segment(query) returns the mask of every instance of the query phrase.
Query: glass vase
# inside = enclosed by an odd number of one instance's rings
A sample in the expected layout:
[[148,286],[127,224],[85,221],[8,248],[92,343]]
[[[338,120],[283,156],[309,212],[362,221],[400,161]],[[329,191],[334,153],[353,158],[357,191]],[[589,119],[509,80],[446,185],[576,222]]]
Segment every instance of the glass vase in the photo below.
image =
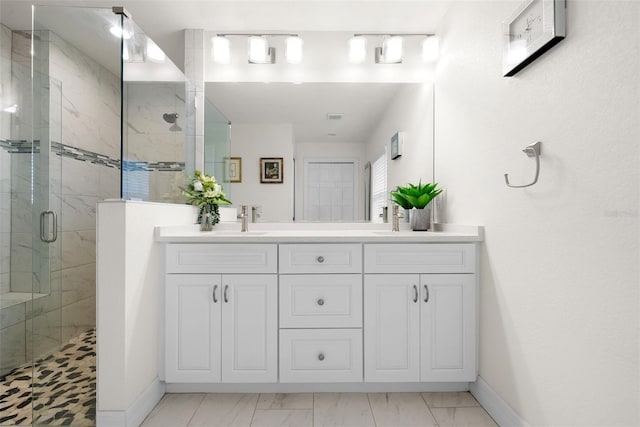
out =
[[214,226],[212,213],[211,212],[209,206],[202,206],[200,213],[200,231],[212,231]]

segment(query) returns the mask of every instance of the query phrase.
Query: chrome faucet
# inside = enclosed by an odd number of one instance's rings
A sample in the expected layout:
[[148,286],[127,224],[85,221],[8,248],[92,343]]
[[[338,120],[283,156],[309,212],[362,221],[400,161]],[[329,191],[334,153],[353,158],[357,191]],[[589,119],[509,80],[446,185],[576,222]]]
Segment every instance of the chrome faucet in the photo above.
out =
[[404,214],[400,213],[399,210],[399,206],[395,204],[394,204],[392,208],[392,231],[395,232],[399,232],[399,218],[403,218]]
[[241,212],[238,216],[241,220],[242,221],[241,226],[241,232],[247,232],[248,230],[248,214],[247,209],[248,211],[248,206],[246,205],[241,205]]

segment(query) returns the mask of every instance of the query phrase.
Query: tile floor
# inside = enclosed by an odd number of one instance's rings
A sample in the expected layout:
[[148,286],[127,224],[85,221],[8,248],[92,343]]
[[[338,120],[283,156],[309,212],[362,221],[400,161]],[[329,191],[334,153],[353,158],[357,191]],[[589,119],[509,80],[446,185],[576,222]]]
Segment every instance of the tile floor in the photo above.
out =
[[39,425],[89,427],[95,425],[96,400],[96,376],[95,347],[96,343],[95,328],[72,339],[58,351],[38,361],[33,365],[26,365],[15,369],[0,379],[0,426],[24,426]]
[[226,426],[293,426],[297,427],[344,426],[354,427],[365,426],[381,427],[386,426],[429,426],[452,427],[456,426],[497,427],[495,423],[469,392],[452,393],[302,393],[280,394],[166,394],[143,423],[141,427],[183,427],[200,426],[207,427]]

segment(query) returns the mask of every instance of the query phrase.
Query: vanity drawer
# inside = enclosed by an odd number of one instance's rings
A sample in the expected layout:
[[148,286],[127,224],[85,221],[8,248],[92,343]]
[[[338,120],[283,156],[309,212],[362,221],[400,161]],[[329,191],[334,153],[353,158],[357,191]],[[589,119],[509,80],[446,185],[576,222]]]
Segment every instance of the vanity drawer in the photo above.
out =
[[362,353],[362,329],[280,329],[280,382],[361,382],[363,378]]
[[362,327],[362,277],[359,273],[349,275],[284,275],[280,277],[280,327],[287,328],[295,328]]
[[476,269],[476,244],[450,244],[446,243],[432,244],[415,244],[364,244],[364,257],[365,273],[474,273]]
[[245,274],[258,273],[277,273],[277,245],[273,244],[205,244],[190,243],[186,244],[168,244],[166,250],[166,273],[241,273]]
[[288,274],[295,273],[361,273],[362,263],[362,249],[360,244],[281,244],[279,247],[279,263],[280,273]]

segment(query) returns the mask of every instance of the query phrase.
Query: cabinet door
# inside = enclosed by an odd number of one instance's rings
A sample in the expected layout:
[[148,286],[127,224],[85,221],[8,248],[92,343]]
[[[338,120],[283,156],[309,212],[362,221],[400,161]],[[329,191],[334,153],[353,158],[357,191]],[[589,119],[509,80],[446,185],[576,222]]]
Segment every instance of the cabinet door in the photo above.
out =
[[476,296],[475,275],[469,274],[421,275],[421,381],[476,381]]
[[222,382],[277,382],[277,275],[222,275],[222,316],[223,320],[222,339]]
[[364,301],[365,313],[364,317],[365,381],[370,382],[419,382],[419,338],[419,291],[420,279],[419,275],[380,275],[365,275],[364,290]]
[[221,378],[220,365],[221,301],[220,297],[221,287],[221,277],[217,275],[176,274],[167,276],[165,312],[165,370],[166,382],[204,383],[219,382]]

